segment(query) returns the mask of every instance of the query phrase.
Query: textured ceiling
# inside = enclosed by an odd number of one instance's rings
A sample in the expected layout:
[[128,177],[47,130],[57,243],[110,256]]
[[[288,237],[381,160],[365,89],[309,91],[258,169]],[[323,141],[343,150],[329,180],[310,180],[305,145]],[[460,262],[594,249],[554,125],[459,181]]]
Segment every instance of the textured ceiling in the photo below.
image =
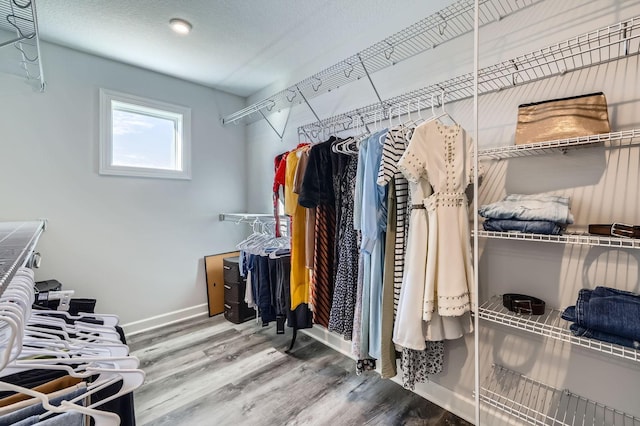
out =
[[[192,81],[242,96],[248,96],[321,57],[332,62],[320,64],[317,71],[354,53],[415,22],[442,7],[443,1],[407,0],[390,1],[385,0],[64,0],[38,0],[37,5],[41,39]],[[193,23],[193,30],[189,36],[180,36],[169,30],[168,21],[176,16]]]

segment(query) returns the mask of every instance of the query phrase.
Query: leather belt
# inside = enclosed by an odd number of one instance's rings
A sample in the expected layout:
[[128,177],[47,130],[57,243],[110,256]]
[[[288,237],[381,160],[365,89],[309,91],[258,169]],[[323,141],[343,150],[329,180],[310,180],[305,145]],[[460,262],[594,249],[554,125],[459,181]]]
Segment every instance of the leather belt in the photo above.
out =
[[425,209],[427,208],[423,205],[425,204],[412,204],[411,207],[413,209]]
[[508,310],[519,314],[536,315],[543,315],[545,311],[545,303],[543,300],[530,296],[512,293],[503,294],[503,306],[507,308]]
[[611,236],[616,236],[628,238],[640,238],[640,226],[635,225],[631,225],[619,223],[614,223],[612,224],[590,224],[588,227],[588,232],[591,234]]

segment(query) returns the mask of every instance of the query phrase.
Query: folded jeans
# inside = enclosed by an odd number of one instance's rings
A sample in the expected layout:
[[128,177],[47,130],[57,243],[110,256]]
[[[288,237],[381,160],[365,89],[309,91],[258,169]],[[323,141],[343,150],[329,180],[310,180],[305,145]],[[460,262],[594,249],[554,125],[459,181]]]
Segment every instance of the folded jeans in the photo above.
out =
[[640,295],[625,291],[598,286],[595,290],[583,289],[579,291],[578,299],[575,306],[568,307],[562,314],[562,318],[568,321],[575,322],[577,326],[626,338],[636,341],[640,341]]
[[568,203],[548,200],[543,195],[539,199],[532,196],[527,197],[516,194],[514,194],[501,201],[486,205],[482,205],[479,210],[479,214],[485,218],[496,219],[537,220],[548,221],[560,224],[572,224],[574,221],[573,216],[569,208]]
[[484,221],[483,226],[484,230],[489,231],[505,232],[506,231],[517,231],[525,233],[530,233],[550,235],[561,235],[563,228],[554,222],[546,221],[528,221],[508,219],[488,219]]
[[570,324],[570,330],[575,336],[595,339],[603,342],[615,344],[635,349],[640,349],[640,341],[631,339],[621,336],[583,327],[576,324]]

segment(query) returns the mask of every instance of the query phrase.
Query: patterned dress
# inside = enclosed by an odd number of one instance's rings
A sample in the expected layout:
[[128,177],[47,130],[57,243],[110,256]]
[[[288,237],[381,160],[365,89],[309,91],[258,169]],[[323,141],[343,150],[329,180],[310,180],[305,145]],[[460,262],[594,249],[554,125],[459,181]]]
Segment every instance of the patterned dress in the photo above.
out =
[[339,178],[339,192],[335,195],[339,201],[339,207],[337,238],[337,265],[334,292],[328,330],[341,334],[347,341],[352,339],[354,312],[356,302],[358,261],[359,257],[359,241],[357,232],[353,225],[353,213],[357,160],[346,156],[347,163],[345,170]]

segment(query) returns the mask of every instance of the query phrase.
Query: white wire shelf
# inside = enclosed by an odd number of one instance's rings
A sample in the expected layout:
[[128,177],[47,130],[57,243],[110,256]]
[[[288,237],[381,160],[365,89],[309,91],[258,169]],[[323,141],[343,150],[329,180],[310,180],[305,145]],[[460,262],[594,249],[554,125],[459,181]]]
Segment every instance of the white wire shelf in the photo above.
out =
[[494,365],[480,390],[480,400],[518,419],[527,424],[538,426],[583,425],[605,425],[640,426],[640,419],[610,407],[575,394],[567,390],[560,390],[532,379],[501,366]]
[[16,60],[22,73],[25,75],[28,81],[36,84],[39,90],[44,91],[45,83],[41,60],[37,17],[35,0],[0,0],[0,30],[6,30],[10,35],[5,39],[0,39],[0,48],[15,48]]
[[518,145],[491,148],[478,151],[478,157],[482,159],[501,159],[539,155],[554,153],[564,153],[570,149],[584,148],[598,145],[602,145],[610,147],[622,147],[640,143],[640,129],[627,130],[603,134],[591,135],[572,138]]
[[[555,44],[479,70],[478,81],[478,94],[482,95],[528,83],[628,57],[640,53],[640,17],[635,17]],[[407,113],[407,105],[411,104],[411,110],[416,111],[420,108],[430,108],[434,94],[433,103],[440,103],[438,97],[444,90],[447,103],[472,98],[474,93],[473,80],[473,71],[465,74],[406,93],[383,101],[384,109],[402,110],[402,114]],[[316,133],[320,129],[346,130],[362,123],[370,123],[381,117],[382,107],[379,102],[331,117],[320,121],[300,126],[300,130]]]
[[[222,213],[218,215],[220,221],[228,221],[238,223],[252,223],[257,221],[262,222],[275,222],[274,214],[262,213]],[[288,217],[284,216],[280,216],[280,220],[284,220]]]
[[[249,123],[263,118],[262,114],[278,111],[304,101],[299,92],[307,99],[326,93],[371,74],[398,63],[425,51],[436,47],[463,34],[473,31],[474,21],[474,0],[459,0],[451,5],[381,41],[269,97],[222,118],[222,124],[238,123],[242,121]],[[481,26],[497,20],[533,4],[541,0],[479,0],[479,17]]]
[[512,312],[503,306],[501,296],[494,296],[482,304],[479,309],[479,317],[484,320],[547,337],[571,344],[635,362],[640,362],[640,351],[622,346],[587,338],[574,336],[568,328],[569,323],[561,318],[562,311],[547,307],[544,315],[523,315]]
[[566,233],[563,235],[550,235],[515,232],[502,232],[478,230],[478,237],[485,238],[532,241],[579,245],[594,246],[623,248],[640,249],[640,239],[632,239],[628,238],[600,236],[583,233]]
[[10,282],[18,268],[22,266],[37,242],[40,235],[44,229],[45,221],[31,221],[29,222],[0,222],[0,295],[4,292],[6,285]]

